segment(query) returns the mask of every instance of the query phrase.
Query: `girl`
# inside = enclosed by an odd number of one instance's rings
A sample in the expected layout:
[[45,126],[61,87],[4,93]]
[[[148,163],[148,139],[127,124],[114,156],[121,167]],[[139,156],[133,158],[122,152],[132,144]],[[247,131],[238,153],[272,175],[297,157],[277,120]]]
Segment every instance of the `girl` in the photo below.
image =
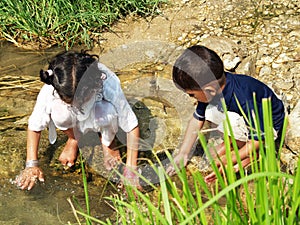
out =
[[127,133],[127,154],[126,165],[124,171],[124,175],[132,185],[138,185],[138,177],[131,171],[136,169],[137,165],[138,145],[139,131],[137,119],[125,97],[121,88],[119,80],[115,74],[97,60],[94,55],[90,55],[85,52],[65,52],[54,57],[46,71],[41,70],[40,75],[41,81],[45,83],[39,94],[33,111],[28,122],[27,147],[26,167],[16,179],[16,184],[22,189],[32,189],[36,181],[44,181],[44,175],[38,163],[38,149],[41,133],[47,126],[49,130],[49,139],[50,143],[54,143],[56,139],[56,128],[62,130],[68,137],[67,142],[59,158],[62,165],[73,166],[77,157],[78,147],[78,141],[81,135],[91,130],[98,133],[102,144],[104,155],[104,165],[108,171],[114,168],[121,159],[119,151],[112,149],[115,136],[118,129],[118,126]]

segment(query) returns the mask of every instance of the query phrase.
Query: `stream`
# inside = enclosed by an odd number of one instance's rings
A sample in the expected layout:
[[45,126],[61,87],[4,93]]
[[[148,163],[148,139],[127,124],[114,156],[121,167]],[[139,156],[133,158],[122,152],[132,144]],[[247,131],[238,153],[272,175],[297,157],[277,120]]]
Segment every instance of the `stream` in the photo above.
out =
[[[0,198],[0,224],[13,224],[31,225],[76,223],[71,206],[66,199],[70,198],[75,207],[85,207],[85,200],[79,159],[74,168],[66,170],[59,164],[58,157],[64,146],[66,138],[62,132],[58,131],[58,139],[54,145],[49,144],[47,130],[43,131],[39,148],[39,160],[46,178],[45,183],[36,185],[31,191],[20,191],[12,182],[24,167],[26,155],[26,139],[27,121],[35,103],[36,97],[43,83],[39,81],[39,71],[47,65],[48,60],[64,49],[54,48],[38,52],[19,49],[8,43],[1,43],[0,63],[0,149],[0,183],[1,187]],[[185,115],[192,115],[193,105],[190,98],[175,87],[170,79],[171,73],[171,66],[166,63],[141,62],[133,64],[127,63],[119,69],[111,68],[119,77],[125,94],[138,118],[141,132],[140,155],[140,168],[143,175],[153,183],[158,182],[158,178],[153,176],[153,172],[147,164],[147,160],[152,150],[158,153],[162,153],[166,150],[174,150],[178,145],[184,128],[189,118]],[[83,147],[83,154],[88,166],[88,185],[91,215],[99,219],[104,220],[114,216],[112,209],[104,198],[118,192],[112,182],[117,181],[110,177],[103,168],[102,154],[95,153],[94,147],[99,145],[92,135],[87,135],[84,143],[88,146]],[[124,143],[124,133],[120,132],[116,135],[120,142]]]

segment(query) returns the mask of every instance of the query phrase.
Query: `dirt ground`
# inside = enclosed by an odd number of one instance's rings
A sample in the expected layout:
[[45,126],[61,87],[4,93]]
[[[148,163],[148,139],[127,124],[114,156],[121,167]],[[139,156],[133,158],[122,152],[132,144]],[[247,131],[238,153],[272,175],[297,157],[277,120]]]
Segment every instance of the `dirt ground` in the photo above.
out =
[[[111,27],[111,31],[103,33],[98,43],[96,43],[93,51],[97,52],[101,55],[112,49],[113,49],[122,45],[128,45],[132,43],[144,41],[155,41],[173,43],[177,42],[178,37],[184,32],[190,31],[197,22],[198,24],[199,11],[199,7],[194,7],[193,1],[171,0],[162,10],[162,11],[158,16],[145,18],[140,18],[129,16],[119,21]],[[200,5],[201,1],[197,1],[197,4]]]

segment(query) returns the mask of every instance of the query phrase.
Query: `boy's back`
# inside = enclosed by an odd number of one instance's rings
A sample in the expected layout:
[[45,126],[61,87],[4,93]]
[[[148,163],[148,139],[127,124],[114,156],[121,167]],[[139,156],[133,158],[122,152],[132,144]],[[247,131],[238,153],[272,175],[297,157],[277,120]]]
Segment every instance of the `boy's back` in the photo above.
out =
[[[262,128],[262,122],[263,117],[262,112],[262,100],[267,98],[271,100],[272,109],[273,115],[273,125],[275,130],[279,130],[282,126],[284,119],[284,106],[282,102],[276,95],[267,85],[256,79],[246,75],[240,75],[228,73],[225,73],[226,79],[226,83],[225,87],[222,92],[225,100],[228,111],[232,111],[237,113],[241,115],[240,108],[239,110],[238,104],[240,104],[245,114],[248,115],[248,111],[254,110],[254,98],[255,96],[256,106],[257,104],[261,127]],[[237,104],[236,98],[238,102]]]

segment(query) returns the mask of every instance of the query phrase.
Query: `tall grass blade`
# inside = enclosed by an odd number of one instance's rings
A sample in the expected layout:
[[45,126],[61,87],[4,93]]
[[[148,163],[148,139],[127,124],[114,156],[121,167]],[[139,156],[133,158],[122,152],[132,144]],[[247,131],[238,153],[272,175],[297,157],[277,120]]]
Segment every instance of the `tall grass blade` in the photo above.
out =
[[173,225],[172,220],[170,206],[168,195],[167,187],[166,186],[166,182],[162,168],[159,168],[158,170],[158,174],[160,182],[161,187],[162,197],[163,204],[165,215],[169,225]]
[[[197,216],[200,212],[213,204],[217,201],[222,197],[226,195],[229,191],[231,191],[242,184],[248,182],[252,180],[258,179],[264,177],[269,177],[269,176],[281,178],[290,179],[294,180],[294,177],[290,175],[278,172],[262,172],[258,173],[255,173],[238,180],[232,184],[223,189],[217,194],[210,199],[205,204],[204,202],[203,206],[198,209],[187,218],[186,219],[186,220],[179,224],[182,225],[187,224],[190,220]],[[265,223],[260,223],[263,224]]]
[[[91,216],[90,215],[90,210],[89,199],[88,190],[87,179],[85,171],[85,166],[83,160],[81,151],[79,151],[80,153],[80,159],[82,172],[82,176],[84,189],[85,198],[86,206],[87,215]],[[85,217],[87,225],[91,225],[91,222],[89,217]]]

